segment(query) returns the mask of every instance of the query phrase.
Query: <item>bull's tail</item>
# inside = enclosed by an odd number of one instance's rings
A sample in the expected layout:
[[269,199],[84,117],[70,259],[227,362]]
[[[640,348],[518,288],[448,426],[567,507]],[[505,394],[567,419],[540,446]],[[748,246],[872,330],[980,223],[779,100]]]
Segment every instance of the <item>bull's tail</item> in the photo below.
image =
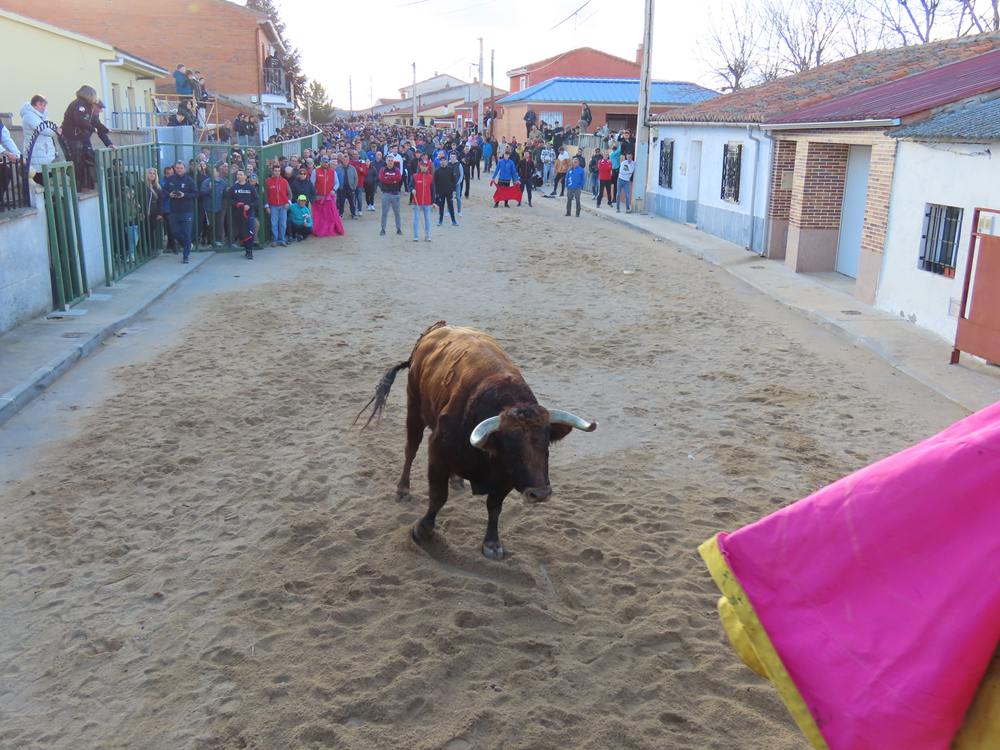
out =
[[356,424],[365,411],[371,406],[372,410],[363,428],[367,427],[373,420],[379,423],[387,399],[398,372],[409,367],[411,363],[407,360],[389,369],[377,384],[374,395],[359,412],[352,424]]

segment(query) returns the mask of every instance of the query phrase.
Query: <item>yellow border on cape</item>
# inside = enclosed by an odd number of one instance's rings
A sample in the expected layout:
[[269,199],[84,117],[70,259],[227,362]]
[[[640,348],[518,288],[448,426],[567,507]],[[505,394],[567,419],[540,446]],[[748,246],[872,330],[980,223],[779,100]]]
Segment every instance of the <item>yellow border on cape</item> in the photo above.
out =
[[780,659],[745,592],[728,565],[718,544],[717,534],[699,546],[698,550],[715,582],[735,614],[742,632],[733,630],[732,624],[724,624],[728,636],[738,653],[746,646],[746,638],[758,658],[799,728],[816,750],[829,750],[812,715]]

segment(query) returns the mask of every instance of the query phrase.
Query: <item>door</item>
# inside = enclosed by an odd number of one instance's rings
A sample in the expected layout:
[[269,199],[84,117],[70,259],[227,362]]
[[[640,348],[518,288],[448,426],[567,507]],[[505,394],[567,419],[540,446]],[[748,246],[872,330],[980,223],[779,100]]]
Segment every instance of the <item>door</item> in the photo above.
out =
[[866,203],[871,152],[871,146],[850,146],[847,165],[835,270],[848,277],[857,278]]
[[962,351],[981,357],[993,363],[1000,363],[1000,235],[993,233],[1000,210],[984,208],[977,208],[974,213],[970,243],[965,269],[963,290],[951,363],[956,364]]
[[698,210],[700,194],[700,178],[702,154],[702,141],[695,140],[690,142],[690,147],[687,168],[688,202],[688,210],[687,223],[698,224]]

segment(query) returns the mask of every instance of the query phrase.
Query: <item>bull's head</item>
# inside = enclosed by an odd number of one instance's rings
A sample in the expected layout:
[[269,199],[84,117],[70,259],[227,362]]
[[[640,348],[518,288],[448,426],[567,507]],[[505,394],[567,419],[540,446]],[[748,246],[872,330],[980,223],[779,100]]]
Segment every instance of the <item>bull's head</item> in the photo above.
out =
[[548,410],[539,405],[508,407],[497,416],[488,418],[475,427],[470,437],[471,445],[499,457],[516,490],[522,493],[531,502],[545,502],[552,494],[548,473],[549,444],[565,437],[573,428],[592,433],[597,427],[597,422],[589,422],[571,413],[559,410]]

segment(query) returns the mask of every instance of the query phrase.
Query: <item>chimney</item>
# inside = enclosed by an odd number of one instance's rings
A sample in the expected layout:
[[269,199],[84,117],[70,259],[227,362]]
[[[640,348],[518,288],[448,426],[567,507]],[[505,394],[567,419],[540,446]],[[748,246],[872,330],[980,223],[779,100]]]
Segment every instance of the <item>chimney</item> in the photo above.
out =
[[636,64],[641,66],[643,57],[644,45],[640,44],[637,48],[635,59]]

